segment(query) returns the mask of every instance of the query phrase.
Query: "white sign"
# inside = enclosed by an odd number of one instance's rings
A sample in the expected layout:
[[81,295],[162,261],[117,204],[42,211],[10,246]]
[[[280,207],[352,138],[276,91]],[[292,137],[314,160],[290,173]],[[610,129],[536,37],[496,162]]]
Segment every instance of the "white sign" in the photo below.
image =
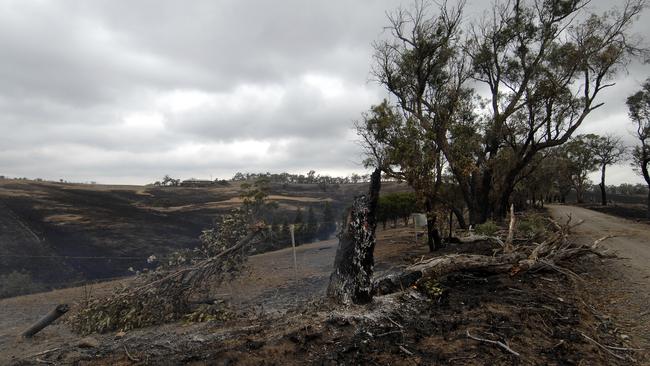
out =
[[427,225],[427,219],[426,214],[418,213],[417,213],[412,214],[412,215],[414,222],[415,227],[426,227]]

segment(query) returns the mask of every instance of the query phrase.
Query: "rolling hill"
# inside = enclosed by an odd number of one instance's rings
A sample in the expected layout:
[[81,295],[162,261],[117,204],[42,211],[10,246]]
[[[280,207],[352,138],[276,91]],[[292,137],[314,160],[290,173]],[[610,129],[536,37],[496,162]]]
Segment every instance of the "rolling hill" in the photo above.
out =
[[[215,217],[240,205],[241,182],[233,182],[228,185],[200,188],[72,184],[0,179],[0,276],[18,272],[29,274],[34,282],[46,288],[58,287],[93,280],[100,280],[131,274],[130,269],[139,270],[147,267],[146,257],[152,255],[162,258],[177,249],[197,247],[202,230],[210,227]],[[365,191],[367,184],[360,183],[325,187],[314,184],[272,184],[269,198],[278,203],[278,218],[285,217],[290,223],[296,210],[299,206],[304,210],[311,206],[318,214],[326,200],[330,202],[338,216],[354,196]],[[405,184],[387,183],[384,192],[408,190]]]

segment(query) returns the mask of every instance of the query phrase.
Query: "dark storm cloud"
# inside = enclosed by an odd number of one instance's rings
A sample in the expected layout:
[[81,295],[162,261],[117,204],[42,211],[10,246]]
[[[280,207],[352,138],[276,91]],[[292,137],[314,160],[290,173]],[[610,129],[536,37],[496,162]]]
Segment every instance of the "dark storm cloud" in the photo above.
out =
[[[229,176],[236,171],[283,171],[302,172],[313,169],[338,175],[361,169],[359,151],[350,128],[361,112],[386,95],[380,88],[368,80],[372,41],[382,36],[382,27],[386,24],[385,11],[394,9],[399,4],[391,0],[343,1],[160,1],[92,1],[74,0],[53,2],[0,0],[0,174],[88,181],[146,183],[167,174],[183,177]],[[585,131],[605,131],[625,115],[624,99],[643,79],[648,67],[636,65],[607,98],[608,104],[585,125]],[[467,18],[479,17],[484,6],[482,1],[468,1]],[[642,34],[648,34],[646,24],[638,26]]]

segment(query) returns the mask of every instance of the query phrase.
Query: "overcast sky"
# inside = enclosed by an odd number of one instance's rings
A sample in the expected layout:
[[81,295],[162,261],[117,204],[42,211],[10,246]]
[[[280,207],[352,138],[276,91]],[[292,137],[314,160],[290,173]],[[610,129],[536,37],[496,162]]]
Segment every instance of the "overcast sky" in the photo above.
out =
[[[394,9],[400,2],[384,0],[272,1],[160,1],[64,1],[0,0],[0,175],[108,183],[149,183],[167,174],[182,178],[230,178],[236,171],[251,172],[263,171],[304,173],[313,168],[320,173],[343,175],[362,170],[360,152],[350,125],[362,112],[388,95],[370,79],[371,42],[381,37],[386,20],[385,11]],[[626,97],[637,89],[650,72],[647,65],[635,65],[600,97],[607,104],[589,118],[579,132],[612,132],[627,135],[631,129],[624,102]],[[608,183],[641,182],[628,165],[612,168]],[[480,16],[487,1],[468,0],[466,19]],[[648,21],[634,27],[641,36],[650,35]]]

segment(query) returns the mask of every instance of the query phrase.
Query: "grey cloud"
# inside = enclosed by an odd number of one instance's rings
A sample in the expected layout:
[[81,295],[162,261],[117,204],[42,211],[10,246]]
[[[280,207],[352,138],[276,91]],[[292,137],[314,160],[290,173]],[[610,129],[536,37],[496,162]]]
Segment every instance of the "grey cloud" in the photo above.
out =
[[[360,151],[350,131],[352,121],[387,94],[376,84],[368,82],[373,40],[384,36],[385,14],[399,4],[389,0],[345,1],[282,1],[222,0],[173,1],[169,0],[113,1],[64,0],[55,2],[0,0],[0,174],[88,181],[147,183],[166,173],[184,177],[230,176],[236,171],[281,171],[304,172],[310,169],[341,174],[360,169]],[[624,131],[625,98],[649,75],[647,65],[632,65],[629,75],[603,97],[608,104],[591,117],[580,132]],[[176,108],[170,100],[177,93],[194,93],[201,98],[189,107]],[[467,18],[479,16],[486,5],[480,1],[468,1]],[[648,34],[648,24],[638,23],[638,32]],[[327,82],[339,83],[329,96]],[[598,0],[592,6],[601,8],[605,1]],[[236,150],[243,147],[252,149],[249,153]],[[304,81],[310,77],[316,77],[314,84]]]
[[251,138],[260,140],[287,137],[308,137],[314,139],[338,139],[349,131],[353,119],[358,118],[360,112],[379,99],[378,93],[370,90],[341,85],[341,95],[329,98],[325,97],[317,90],[304,85],[289,83],[281,91],[280,95],[265,103],[264,99],[255,101],[256,97],[239,96],[237,102],[247,104],[241,110],[231,109],[227,102],[204,106],[185,112],[168,114],[168,125],[172,131],[182,134],[189,134],[198,138],[216,141],[229,141],[234,139]]

